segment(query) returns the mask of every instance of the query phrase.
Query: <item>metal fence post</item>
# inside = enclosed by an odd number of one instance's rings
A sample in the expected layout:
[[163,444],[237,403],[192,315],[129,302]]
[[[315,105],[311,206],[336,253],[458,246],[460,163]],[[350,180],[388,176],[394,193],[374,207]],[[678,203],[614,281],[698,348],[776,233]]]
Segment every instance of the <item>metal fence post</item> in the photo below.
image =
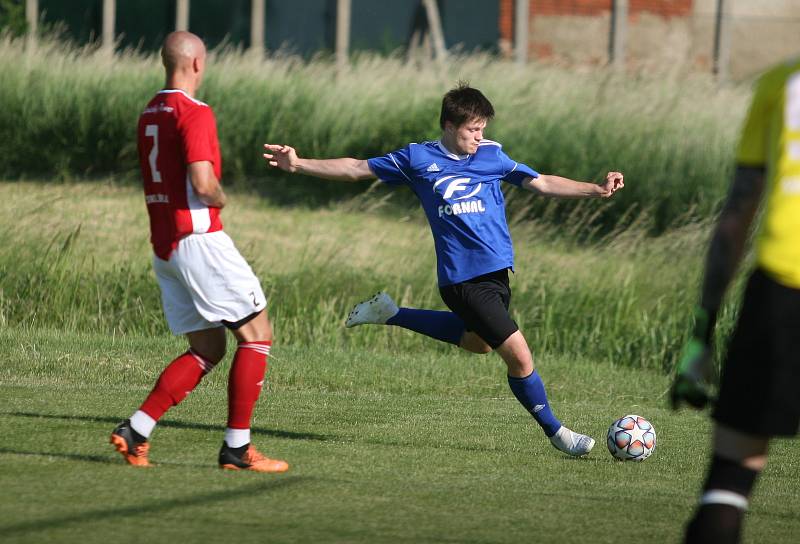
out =
[[265,0],[252,0],[251,7],[251,23],[250,50],[257,55],[263,55],[265,47],[264,37],[265,38],[264,20],[265,14]]
[[443,61],[447,55],[441,20],[436,0],[423,0],[423,4],[425,8],[428,22],[428,26],[431,36],[433,42],[434,50],[437,60]]
[[189,8],[190,10],[189,0],[176,0],[176,12],[175,31],[187,31],[189,27]]
[[528,59],[529,29],[530,5],[530,0],[516,0],[515,5],[514,27],[515,57],[517,64],[522,66],[526,64]]
[[609,63],[615,68],[619,69],[625,66],[627,26],[629,0],[613,0],[609,47]]
[[340,70],[347,66],[349,56],[350,31],[351,17],[351,0],[337,0],[336,37],[336,58],[337,66]]
[[719,82],[725,82],[728,78],[729,72],[730,50],[730,18],[729,9],[730,1],[721,0],[717,0],[717,6],[714,43],[713,60],[713,72]]
[[38,29],[38,0],[26,0],[25,12],[27,25],[26,40],[26,48],[30,50],[35,49],[38,37],[37,35]]
[[102,25],[102,48],[109,53],[113,53],[115,42],[115,29],[116,7],[116,0],[103,0]]

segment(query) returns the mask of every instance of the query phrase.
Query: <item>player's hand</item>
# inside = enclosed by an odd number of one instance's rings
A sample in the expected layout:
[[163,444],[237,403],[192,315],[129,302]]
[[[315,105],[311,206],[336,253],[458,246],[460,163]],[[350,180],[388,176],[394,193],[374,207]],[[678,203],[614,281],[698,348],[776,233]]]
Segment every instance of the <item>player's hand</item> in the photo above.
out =
[[264,148],[266,151],[263,155],[269,166],[278,168],[287,172],[292,173],[296,172],[298,165],[298,158],[295,149],[288,145],[264,144]]
[[683,349],[670,391],[671,404],[673,409],[678,409],[683,401],[696,409],[702,409],[713,400],[711,392],[712,385],[716,383],[716,374],[712,362],[712,350],[711,346],[717,311],[716,309],[711,310],[698,306],[694,312],[695,319],[694,328],[692,336]]
[[684,347],[670,391],[670,399],[673,410],[677,410],[683,402],[698,410],[702,409],[713,400],[711,392],[712,383],[716,380],[712,362],[712,349],[698,338],[692,337]]
[[601,195],[602,198],[606,198],[610,197],[618,190],[624,187],[624,178],[622,173],[618,172],[609,172],[606,177],[606,181],[600,185],[603,191]]

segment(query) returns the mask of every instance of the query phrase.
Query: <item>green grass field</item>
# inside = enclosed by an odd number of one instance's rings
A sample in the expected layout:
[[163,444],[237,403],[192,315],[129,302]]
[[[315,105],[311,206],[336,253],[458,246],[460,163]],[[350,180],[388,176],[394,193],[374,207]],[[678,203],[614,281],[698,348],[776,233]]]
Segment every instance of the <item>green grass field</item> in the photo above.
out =
[[[659,442],[655,454],[642,464],[614,462],[601,442],[587,459],[571,459],[555,451],[508,392],[499,360],[426,350],[396,354],[296,346],[276,348],[266,389],[254,415],[254,440],[265,452],[291,461],[291,471],[281,476],[221,472],[215,464],[224,424],[226,365],[217,369],[183,404],[169,413],[153,436],[152,469],[128,468],[106,442],[111,428],[141,401],[168,355],[182,350],[182,343],[167,337],[97,335],[11,328],[0,331],[5,363],[0,371],[0,428],[4,429],[0,457],[0,538],[5,542],[187,541],[288,542],[618,542],[622,533],[656,542],[675,542],[694,502],[706,461],[709,423],[702,415],[674,414],[664,408],[667,379],[658,373],[614,367],[588,359],[552,357],[539,365],[555,408],[564,421],[601,439],[612,418],[630,412],[647,415],[657,428]],[[800,530],[798,448],[779,442],[772,450],[774,459],[757,488],[747,527],[746,542],[792,542]]]
[[[694,504],[707,460],[710,424],[704,415],[666,410],[667,373],[686,333],[708,227],[702,222],[653,238],[632,227],[587,245],[572,241],[571,234],[540,223],[513,222],[517,261],[512,307],[531,345],[556,413],[564,422],[599,439],[588,459],[570,459],[553,449],[509,392],[502,365],[496,356],[472,356],[403,331],[379,327],[345,330],[341,324],[350,304],[384,287],[406,304],[438,308],[430,236],[419,212],[390,209],[366,198],[322,209],[276,206],[245,192],[233,192],[224,216],[227,229],[257,271],[270,295],[276,338],[267,384],[254,417],[254,442],[268,454],[289,460],[293,468],[283,476],[222,472],[215,467],[225,419],[227,358],[184,403],[166,415],[153,437],[152,470],[127,467],[107,442],[111,428],[137,408],[166,362],[186,347],[166,332],[150,267],[144,206],[138,188],[110,183],[0,183],[0,229],[10,242],[0,247],[0,530],[1,542],[213,541],[262,542],[616,542],[622,536],[674,543]],[[800,455],[795,442],[777,442],[772,450],[772,460],[756,490],[746,529],[746,542],[793,542],[799,532]],[[605,431],[612,420],[628,412],[647,416],[658,430],[658,451],[642,464],[614,462],[604,448]]]
[[[578,357],[588,353],[611,364],[669,371],[689,330],[688,317],[696,298],[699,267],[708,234],[704,223],[690,225],[655,238],[635,226],[588,244],[574,242],[584,228],[579,220],[560,227],[512,219],[517,272],[512,279],[513,296],[512,313],[537,351]],[[310,337],[336,348],[429,349],[440,352],[447,348],[432,347],[425,339],[378,327],[358,335],[347,334],[339,324],[353,303],[383,288],[405,305],[443,309],[435,283],[435,258],[429,229],[418,207],[399,208],[370,199],[356,199],[337,206],[314,209],[277,206],[250,193],[237,193],[223,215],[226,227],[261,279],[269,298],[277,336],[286,344],[305,343]],[[94,330],[114,334],[168,334],[151,270],[146,215],[138,187],[108,183],[42,184],[17,182],[0,184],[0,227],[15,243],[0,246],[0,323],[74,330]],[[719,322],[723,332],[730,328],[732,308],[727,308]],[[516,191],[514,198],[536,199]]]

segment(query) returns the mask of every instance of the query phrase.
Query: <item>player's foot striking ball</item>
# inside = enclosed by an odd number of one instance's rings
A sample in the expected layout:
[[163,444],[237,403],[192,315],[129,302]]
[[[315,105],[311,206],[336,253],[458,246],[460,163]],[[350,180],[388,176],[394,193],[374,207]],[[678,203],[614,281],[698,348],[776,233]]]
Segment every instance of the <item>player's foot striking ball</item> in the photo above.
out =
[[587,435],[576,433],[563,426],[554,435],[550,437],[550,441],[553,446],[560,451],[569,455],[577,457],[587,455],[591,451],[595,444],[595,440]]

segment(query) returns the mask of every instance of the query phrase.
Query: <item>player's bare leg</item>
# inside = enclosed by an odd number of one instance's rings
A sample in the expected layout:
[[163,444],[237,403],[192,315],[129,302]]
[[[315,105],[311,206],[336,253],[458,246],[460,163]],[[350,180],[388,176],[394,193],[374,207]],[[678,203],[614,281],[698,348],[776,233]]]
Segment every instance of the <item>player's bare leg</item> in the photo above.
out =
[[196,352],[211,362],[215,365],[224,357],[226,350],[226,330],[222,327],[216,327],[214,328],[190,332],[185,335],[191,348]]
[[763,471],[766,465],[769,442],[769,437],[746,434],[717,423],[714,430],[714,453],[735,461],[752,470]]
[[502,343],[496,350],[508,367],[508,375],[517,378],[522,378],[531,374],[534,370],[533,358],[523,334],[518,330]]
[[471,331],[465,331],[460,341],[459,346],[461,348],[472,353],[481,354],[489,354],[493,349],[477,334]]
[[527,409],[545,432],[553,446],[560,451],[573,456],[580,456],[588,454],[596,443],[591,437],[574,432],[561,424],[551,411],[543,383],[534,368],[533,358],[527,343],[521,331],[517,330],[496,349],[508,367],[508,375],[509,385],[518,401]]
[[158,420],[173,406],[177,405],[199,384],[202,379],[224,356],[226,343],[225,331],[221,326],[186,333],[190,347],[188,351],[175,359],[163,370],[153,389],[138,410],[128,419],[120,423],[114,430],[109,441],[123,457],[127,463],[136,466],[148,466],[149,438]]
[[285,461],[271,459],[259,453],[251,443],[250,436],[250,428],[253,411],[263,385],[272,338],[272,327],[264,310],[242,325],[232,329],[233,334],[237,338],[238,346],[230,372],[228,391],[229,399],[228,424],[226,429],[224,442],[219,455],[219,464],[221,468],[233,470],[249,470],[259,472],[285,472],[289,466]]

